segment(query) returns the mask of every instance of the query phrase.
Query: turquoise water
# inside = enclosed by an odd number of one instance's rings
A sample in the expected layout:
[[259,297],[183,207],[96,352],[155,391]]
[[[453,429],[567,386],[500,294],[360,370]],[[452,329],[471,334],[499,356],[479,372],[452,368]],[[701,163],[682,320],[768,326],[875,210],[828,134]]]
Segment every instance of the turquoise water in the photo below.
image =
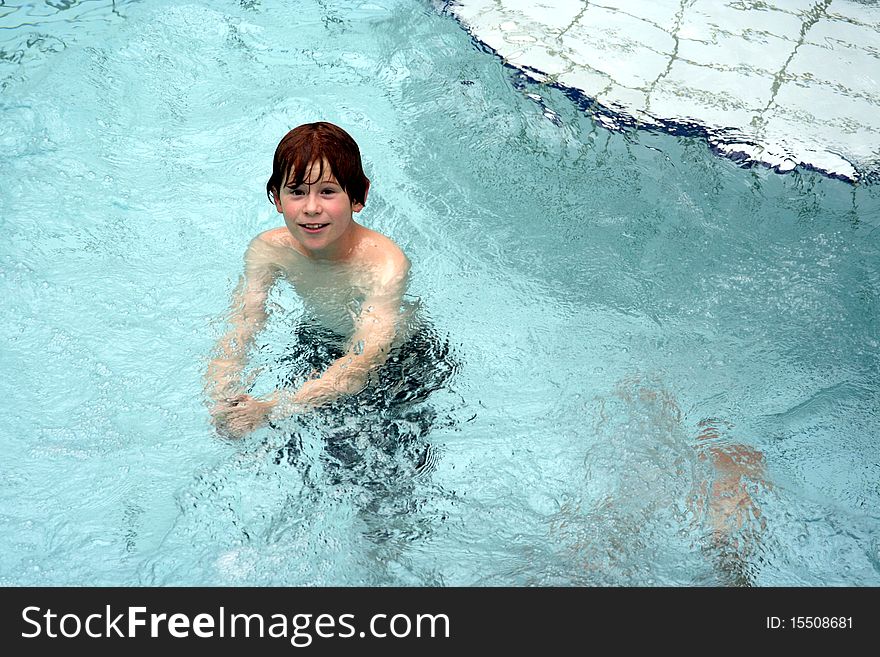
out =
[[[878,349],[880,187],[845,183],[800,170],[784,176],[716,158],[701,140],[644,132],[611,133],[581,114],[561,92],[526,82],[476,45],[456,23],[424,2],[94,2],[0,5],[0,222],[2,452],[0,584],[445,585],[726,584],[731,580],[692,493],[714,474],[693,449],[703,420],[720,427],[719,444],[746,444],[766,457],[765,484],[748,484],[761,515],[734,533],[748,582],[759,585],[880,585]],[[415,264],[411,288],[438,334],[449,337],[458,367],[451,383],[429,399],[433,469],[424,477],[402,475],[365,439],[366,469],[341,479],[327,476],[321,419],[294,420],[284,431],[266,428],[235,444],[218,439],[209,424],[201,378],[238,277],[244,248],[254,233],[280,224],[263,194],[275,144],[290,127],[314,119],[339,123],[358,139],[373,186],[363,222],[395,238]],[[282,351],[301,310],[290,289],[280,285],[269,300],[273,320],[258,345],[264,361]],[[303,458],[282,459],[287,431],[299,433]]]

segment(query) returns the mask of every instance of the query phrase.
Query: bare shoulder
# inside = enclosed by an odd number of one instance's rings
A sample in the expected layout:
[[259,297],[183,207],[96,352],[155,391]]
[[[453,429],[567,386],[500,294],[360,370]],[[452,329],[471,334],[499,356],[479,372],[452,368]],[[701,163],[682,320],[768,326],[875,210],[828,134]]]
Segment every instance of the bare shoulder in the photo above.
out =
[[270,229],[258,234],[254,239],[252,244],[280,247],[289,247],[290,236],[286,227],[283,226]]
[[359,247],[359,256],[363,265],[370,270],[379,274],[379,279],[386,281],[405,279],[410,269],[410,261],[399,246],[390,238],[368,228],[362,227],[363,232]]
[[288,234],[285,226],[261,232],[252,240],[244,257],[250,266],[265,266],[274,267],[278,266],[285,253],[290,249],[290,245],[286,243],[285,238]]

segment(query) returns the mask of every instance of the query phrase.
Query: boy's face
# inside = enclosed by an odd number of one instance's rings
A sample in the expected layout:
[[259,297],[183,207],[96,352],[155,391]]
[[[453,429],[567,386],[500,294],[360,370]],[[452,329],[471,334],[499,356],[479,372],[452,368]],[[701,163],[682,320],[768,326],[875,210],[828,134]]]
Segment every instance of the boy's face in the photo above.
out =
[[365,207],[360,203],[352,203],[349,197],[333,175],[329,165],[325,159],[323,167],[324,173],[322,180],[318,180],[320,166],[316,161],[310,165],[301,185],[295,187],[292,181],[285,182],[274,199],[277,211],[283,214],[286,226],[295,239],[309,252],[333,258],[335,254],[335,248],[345,246],[339,240],[344,236],[352,225],[353,215]]

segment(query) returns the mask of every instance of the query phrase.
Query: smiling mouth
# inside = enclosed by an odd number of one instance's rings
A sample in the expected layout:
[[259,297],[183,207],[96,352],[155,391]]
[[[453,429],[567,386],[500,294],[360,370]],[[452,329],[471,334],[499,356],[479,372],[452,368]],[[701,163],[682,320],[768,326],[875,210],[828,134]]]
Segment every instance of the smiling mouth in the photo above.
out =
[[329,225],[329,223],[304,223],[298,225],[308,232],[317,232]]

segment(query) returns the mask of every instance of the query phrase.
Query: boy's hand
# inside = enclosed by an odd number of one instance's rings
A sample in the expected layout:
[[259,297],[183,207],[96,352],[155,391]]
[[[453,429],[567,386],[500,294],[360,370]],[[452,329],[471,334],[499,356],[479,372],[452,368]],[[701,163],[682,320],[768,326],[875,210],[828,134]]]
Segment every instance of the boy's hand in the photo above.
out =
[[275,401],[264,401],[246,394],[242,394],[218,402],[211,410],[212,420],[216,427],[223,433],[234,438],[240,438],[258,428],[266,422],[269,413],[275,405]]

